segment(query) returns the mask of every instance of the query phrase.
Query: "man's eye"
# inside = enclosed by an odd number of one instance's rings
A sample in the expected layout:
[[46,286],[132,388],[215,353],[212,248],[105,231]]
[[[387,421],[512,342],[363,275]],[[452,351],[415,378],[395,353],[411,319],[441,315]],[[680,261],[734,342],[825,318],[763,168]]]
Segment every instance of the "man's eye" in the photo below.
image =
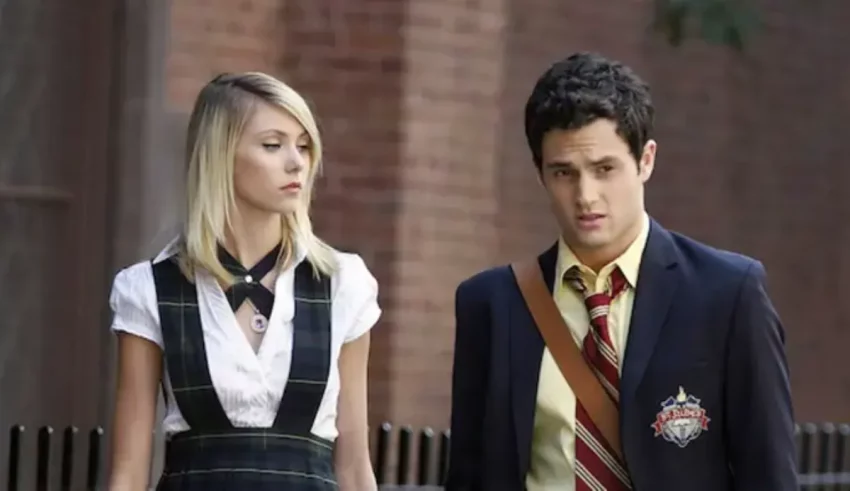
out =
[[552,172],[555,177],[569,177],[574,175],[575,173],[573,170],[569,169],[558,169]]

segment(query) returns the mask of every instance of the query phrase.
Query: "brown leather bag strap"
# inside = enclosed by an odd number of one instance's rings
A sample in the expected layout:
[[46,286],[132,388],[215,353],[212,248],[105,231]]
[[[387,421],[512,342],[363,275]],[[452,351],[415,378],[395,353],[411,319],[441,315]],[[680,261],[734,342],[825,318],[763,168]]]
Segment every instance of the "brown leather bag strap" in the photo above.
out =
[[535,322],[545,342],[565,379],[605,439],[622,462],[623,458],[620,439],[618,409],[581,353],[556,305],[543,277],[536,257],[511,265],[521,292]]

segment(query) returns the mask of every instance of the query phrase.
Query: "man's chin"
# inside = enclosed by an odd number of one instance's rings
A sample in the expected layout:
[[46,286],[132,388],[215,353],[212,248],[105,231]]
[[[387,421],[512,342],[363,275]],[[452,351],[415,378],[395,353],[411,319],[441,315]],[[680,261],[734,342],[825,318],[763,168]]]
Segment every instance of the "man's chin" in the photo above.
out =
[[610,243],[610,237],[602,231],[596,231],[592,232],[582,232],[581,234],[577,234],[574,238],[574,242],[569,244],[572,247],[578,248],[589,251],[604,248]]

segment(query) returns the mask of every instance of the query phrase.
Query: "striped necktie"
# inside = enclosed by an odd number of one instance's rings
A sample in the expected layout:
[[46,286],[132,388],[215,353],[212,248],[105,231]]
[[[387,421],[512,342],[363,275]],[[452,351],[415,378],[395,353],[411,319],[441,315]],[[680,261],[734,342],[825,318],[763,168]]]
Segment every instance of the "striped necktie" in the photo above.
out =
[[[589,313],[591,328],[583,341],[582,352],[616,406],[619,405],[619,380],[618,359],[608,327],[608,314],[612,300],[628,287],[627,281],[618,267],[610,275],[606,292],[593,293],[584,282],[577,267],[573,267],[564,275],[564,281],[584,297],[586,307]],[[631,489],[630,479],[624,465],[618,459],[593,422],[581,403],[577,401],[576,418],[576,491],[619,491]]]

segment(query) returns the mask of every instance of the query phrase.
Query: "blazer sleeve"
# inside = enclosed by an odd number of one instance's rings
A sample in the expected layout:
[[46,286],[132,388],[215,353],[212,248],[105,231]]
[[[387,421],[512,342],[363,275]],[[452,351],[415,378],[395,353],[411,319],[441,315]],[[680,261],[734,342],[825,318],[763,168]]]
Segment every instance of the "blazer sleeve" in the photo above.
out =
[[455,296],[455,309],[456,329],[452,375],[451,444],[447,477],[445,485],[446,491],[482,491],[483,455],[483,425],[490,357],[490,311],[486,297],[486,290],[468,279],[457,288]]
[[794,421],[787,361],[785,352],[783,326],[764,288],[765,271],[760,263],[754,262],[745,275],[734,311],[732,329],[727,349],[726,416],[727,423],[725,429],[735,490],[745,490],[798,491]]

